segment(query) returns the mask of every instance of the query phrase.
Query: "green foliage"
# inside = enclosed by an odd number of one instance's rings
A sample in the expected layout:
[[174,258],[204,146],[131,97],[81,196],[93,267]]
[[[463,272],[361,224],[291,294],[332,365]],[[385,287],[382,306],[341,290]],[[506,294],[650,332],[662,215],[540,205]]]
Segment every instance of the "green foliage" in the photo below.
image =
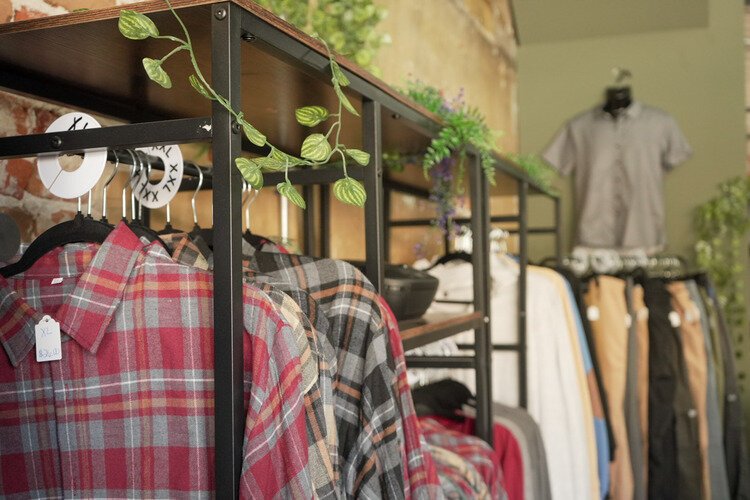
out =
[[159,37],[159,32],[152,20],[146,16],[137,12],[130,10],[122,10],[119,17],[118,24],[118,28],[122,35],[127,38],[133,40],[142,40],[151,37]]
[[509,158],[516,162],[528,175],[530,179],[540,187],[544,191],[551,194],[555,194],[557,192],[553,185],[554,180],[557,176],[557,172],[543,160],[536,155],[531,154],[525,155],[513,153],[509,155]]
[[464,169],[464,161],[470,147],[474,147],[478,151],[482,167],[490,183],[495,185],[495,162],[493,155],[497,133],[493,132],[486,123],[483,115],[478,109],[467,105],[460,94],[451,102],[447,102],[441,90],[421,82],[417,81],[409,83],[404,93],[413,100],[441,118],[446,123],[437,136],[433,139],[423,160],[423,168],[426,176],[435,165],[454,154],[458,154],[459,160],[458,166],[457,185],[459,191]]
[[311,35],[316,35],[327,41],[333,50],[353,60],[362,67],[377,72],[373,64],[374,58],[379,48],[390,41],[389,36],[377,32],[375,28],[386,16],[386,10],[377,6],[370,0],[257,0],[259,4]]
[[161,66],[161,61],[148,58],[143,58],[142,62],[145,70],[149,78],[164,88],[168,89],[172,87],[171,79],[164,69]]
[[281,195],[286,197],[294,204],[303,209],[305,209],[306,205],[305,201],[301,195],[291,183],[287,180],[281,183],[277,184],[277,190]]
[[321,106],[306,106],[296,110],[295,115],[297,122],[304,126],[312,127],[324,121],[329,117],[329,113],[327,109]]
[[[295,111],[296,120],[302,125],[311,127],[333,118],[333,122],[325,135],[320,133],[311,134],[303,140],[300,158],[287,154],[268,142],[267,137],[246,120],[242,112],[236,111],[225,97],[217,93],[205,79],[197,62],[193,45],[186,27],[168,0],[164,0],[181,27],[185,38],[161,35],[153,22],[146,16],[131,10],[121,10],[118,26],[122,35],[133,40],[142,40],[150,37],[173,41],[178,45],[170,52],[160,59],[143,58],[143,64],[148,76],[162,87],[171,88],[171,79],[162,66],[167,59],[176,53],[183,50],[188,52],[194,72],[188,79],[191,86],[203,97],[220,103],[234,118],[250,142],[260,147],[267,146],[271,148],[268,156],[259,158],[236,158],[235,163],[245,179],[253,188],[260,189],[263,185],[263,170],[286,170],[286,181],[277,185],[278,192],[296,205],[304,209],[306,205],[304,199],[289,181],[288,168],[295,166],[319,166],[328,162],[335,153],[341,157],[344,178],[339,181],[340,189],[333,191],[341,194],[340,201],[362,207],[366,197],[362,185],[348,176],[346,165],[347,155],[362,166],[369,164],[369,153],[355,149],[348,149],[340,141],[343,108],[358,117],[357,111],[343,92],[343,88],[351,83],[336,62],[326,42],[321,40],[328,52],[332,85],[338,98],[338,112],[333,114],[321,106],[305,106]],[[350,13],[343,16],[355,15],[356,11],[343,6],[343,2],[339,7]],[[369,5],[368,0],[355,0],[357,5]],[[356,22],[366,22],[360,13]],[[328,141],[332,136],[334,140],[334,146]],[[327,6],[339,2],[326,2]]]
[[349,204],[360,207],[363,207],[366,201],[366,192],[363,185],[355,179],[349,177],[338,180],[333,187],[333,191],[336,198]]
[[[750,218],[748,210],[750,206],[750,181],[742,176],[719,184],[719,195],[696,208],[694,223],[698,238],[695,247],[698,265],[708,271],[714,281],[720,301],[724,309],[727,322],[737,347],[744,342],[747,322],[745,306],[745,294],[743,261],[747,245],[747,235],[750,230]],[[738,348],[737,352],[738,358],[742,350]]]

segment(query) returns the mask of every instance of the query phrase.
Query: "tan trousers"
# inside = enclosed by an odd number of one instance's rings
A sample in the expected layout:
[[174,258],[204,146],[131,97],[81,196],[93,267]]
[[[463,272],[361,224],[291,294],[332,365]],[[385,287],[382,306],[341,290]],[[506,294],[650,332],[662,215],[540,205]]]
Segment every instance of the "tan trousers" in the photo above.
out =
[[607,392],[610,422],[616,444],[614,460],[611,465],[610,493],[612,500],[632,500],[634,492],[634,483],[624,408],[627,374],[628,344],[627,307],[625,293],[625,281],[605,275],[589,281],[589,290],[585,297],[595,343],[595,353],[600,369],[604,386]]
[[666,285],[672,299],[672,307],[680,315],[680,332],[689,384],[694,406],[697,413],[698,432],[701,457],[703,499],[711,500],[710,477],[708,455],[708,425],[706,404],[708,379],[707,370],[707,357],[699,310],[695,304],[690,298],[688,290],[684,282],[673,282]]

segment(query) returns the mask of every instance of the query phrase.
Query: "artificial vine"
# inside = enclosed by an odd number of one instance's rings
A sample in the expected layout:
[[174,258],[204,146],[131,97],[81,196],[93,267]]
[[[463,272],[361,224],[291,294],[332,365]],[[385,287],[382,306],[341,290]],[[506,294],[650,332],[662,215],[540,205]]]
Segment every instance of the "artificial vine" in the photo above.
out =
[[[267,146],[271,152],[265,157],[251,158],[237,157],[235,163],[245,179],[254,189],[263,188],[263,171],[285,171],[285,181],[276,185],[277,191],[301,208],[306,208],[305,200],[288,179],[289,168],[295,166],[319,166],[328,163],[335,154],[341,158],[344,176],[333,185],[333,194],[342,202],[362,207],[366,200],[366,193],[363,185],[347,175],[347,157],[364,167],[368,164],[370,156],[367,152],[347,147],[340,142],[343,113],[344,109],[358,117],[356,110],[341,89],[351,84],[335,60],[326,43],[322,41],[327,50],[332,76],[331,81],[338,100],[338,111],[332,114],[323,106],[307,106],[296,110],[295,115],[297,122],[304,126],[313,127],[332,118],[333,122],[326,134],[314,133],[305,138],[302,144],[299,157],[285,153],[269,142],[266,136],[245,119],[243,113],[235,110],[226,98],[216,92],[206,80],[198,65],[189,32],[185,25],[168,0],[164,0],[177,20],[186,39],[160,34],[156,26],[149,17],[131,10],[121,10],[118,27],[122,35],[135,41],[150,38],[169,40],[179,45],[160,59],[144,58],[142,62],[145,70],[150,79],[167,89],[172,87],[171,79],[162,66],[168,58],[181,51],[187,51],[195,73],[189,76],[189,83],[201,96],[219,103],[232,115],[250,142],[260,147]],[[329,143],[332,136],[334,140],[334,146]]]
[[[742,344],[745,339],[744,331],[746,327],[744,259],[747,243],[747,235],[750,230],[750,217],[748,211],[750,204],[750,181],[744,177],[738,177],[719,184],[719,195],[696,208],[694,223],[698,238],[695,247],[698,265],[706,270],[715,282],[717,293],[736,346]],[[742,354],[742,349],[737,348],[735,355],[739,358]]]

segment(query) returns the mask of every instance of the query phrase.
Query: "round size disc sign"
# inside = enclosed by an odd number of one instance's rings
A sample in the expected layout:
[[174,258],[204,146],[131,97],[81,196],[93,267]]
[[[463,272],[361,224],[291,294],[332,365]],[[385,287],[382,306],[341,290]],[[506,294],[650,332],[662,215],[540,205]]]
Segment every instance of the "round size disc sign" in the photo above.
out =
[[166,146],[159,146],[137,149],[151,156],[160,158],[164,166],[164,174],[161,180],[155,184],[148,181],[148,168],[142,168],[137,176],[131,180],[131,186],[136,197],[143,206],[152,209],[166,206],[175,196],[182,180],[184,167],[182,154],[178,145],[170,145]]
[[[104,170],[107,158],[107,148],[86,150],[85,149],[81,165],[75,171],[67,171],[62,168],[59,162],[57,153],[42,154],[38,156],[37,165],[40,178],[45,187],[54,195],[66,199],[77,198],[88,192],[96,185]],[[100,124],[92,116],[79,112],[74,112],[63,115],[56,120],[45,131],[49,133],[100,128]]]

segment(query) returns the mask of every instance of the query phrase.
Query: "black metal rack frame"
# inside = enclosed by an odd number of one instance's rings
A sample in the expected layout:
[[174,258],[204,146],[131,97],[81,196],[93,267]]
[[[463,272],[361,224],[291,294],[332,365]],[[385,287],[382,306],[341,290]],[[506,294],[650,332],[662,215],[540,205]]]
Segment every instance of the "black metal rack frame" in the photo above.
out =
[[[0,138],[0,159],[34,156],[43,153],[79,153],[92,148],[129,148],[198,142],[212,142],[213,158],[212,176],[215,255],[214,284],[215,402],[215,469],[216,495],[220,498],[237,498],[241,471],[244,417],[243,404],[243,350],[241,242],[242,226],[241,196],[243,180],[233,161],[242,151],[259,152],[245,144],[230,114],[221,106],[213,102],[209,116],[174,118],[174,114],[148,109],[139,102],[127,102],[107,95],[106,89],[85,89],[61,78],[20,67],[8,41],[30,48],[60,34],[47,28],[74,29],[80,34],[111,32],[115,39],[118,7],[0,26],[0,89],[136,122],[131,124],[94,129]],[[242,84],[241,49],[250,40],[263,54],[276,58],[314,79],[329,76],[328,58],[321,45],[247,0],[216,1],[212,0],[174,0],[175,9],[188,11],[210,27],[210,47],[206,56],[211,58],[211,85],[238,110],[241,103]],[[365,208],[366,274],[378,291],[382,289],[384,278],[386,220],[382,156],[384,113],[406,125],[410,130],[429,138],[439,132],[440,121],[422,109],[399,98],[379,81],[339,57],[339,62],[351,83],[347,91],[361,98],[362,146],[371,156],[371,164],[365,168],[349,167],[350,175],[363,180],[368,196]],[[488,185],[475,152],[470,157],[469,175],[474,246],[474,315],[435,326],[429,331],[442,335],[475,329],[475,356],[466,363],[476,369],[478,402],[477,415],[477,435],[491,441],[491,356],[489,283],[487,279],[490,219],[488,211]],[[290,171],[291,183],[302,185],[306,196],[311,196],[313,184],[320,184],[321,201],[329,199],[329,185],[342,176],[338,168],[327,168]],[[519,170],[510,169],[506,172],[519,180],[522,211],[517,216],[522,243],[521,289],[525,290],[526,235],[526,197],[530,180]],[[158,1],[146,1],[129,7],[144,13],[164,13],[165,5]],[[322,232],[327,234],[330,209],[325,202],[321,203]],[[310,238],[315,219],[308,212],[305,236]],[[447,361],[424,359],[413,364],[437,366]],[[519,298],[519,314],[525,315],[525,291]],[[525,333],[519,337],[518,351],[525,351]],[[327,255],[328,237],[322,237],[322,254]],[[140,64],[130,65],[131,73],[142,71]],[[79,54],[68,46],[68,53]]]
[[[519,406],[526,408],[528,400],[527,381],[527,365],[526,348],[527,344],[526,303],[528,252],[528,235],[554,235],[556,259],[560,259],[562,255],[561,214],[561,206],[559,196],[542,189],[533,183],[526,177],[517,175],[518,168],[505,158],[496,158],[498,172],[511,175],[517,182],[518,210],[515,214],[489,215],[489,223],[515,223],[518,227],[509,231],[519,235],[519,268],[517,314],[517,339],[516,343],[492,344],[490,331],[489,351],[499,351],[514,352],[518,357]],[[530,194],[549,197],[553,202],[554,225],[550,227],[528,227],[528,198]],[[470,368],[474,366],[468,356],[410,356],[406,359],[411,367],[437,368]],[[421,227],[433,225],[431,219],[409,219],[391,220],[389,206],[386,207],[386,241],[390,241],[389,234],[393,227]],[[389,205],[391,192],[396,191],[405,193],[425,199],[429,199],[429,192],[396,182],[386,181],[386,186],[390,188],[386,204]],[[465,224],[473,221],[473,217],[453,219],[457,224]],[[474,350],[477,355],[476,347],[469,345],[459,345],[460,349]],[[433,335],[430,340],[436,341],[451,335]],[[450,251],[447,236],[445,242],[445,252]]]

